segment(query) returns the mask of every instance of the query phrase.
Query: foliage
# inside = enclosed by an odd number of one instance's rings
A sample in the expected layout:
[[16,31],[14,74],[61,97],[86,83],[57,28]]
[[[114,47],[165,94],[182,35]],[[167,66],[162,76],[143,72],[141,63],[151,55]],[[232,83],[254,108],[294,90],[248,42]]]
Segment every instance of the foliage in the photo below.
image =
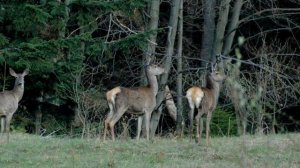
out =
[[229,109],[222,109],[218,107],[213,113],[213,115],[211,123],[211,133],[212,135],[227,136],[237,135],[237,127],[236,118],[233,110]]
[[[72,129],[70,120],[76,120],[74,113],[78,107],[83,116],[87,131],[92,130],[93,135],[102,131],[99,125],[107,113],[107,107],[104,96],[106,91],[117,85],[126,86],[139,86],[145,51],[149,44],[157,46],[154,55],[156,63],[166,60],[165,53],[168,36],[168,31],[173,29],[168,26],[169,14],[172,4],[168,1],[161,2],[159,17],[159,30],[147,30],[150,22],[149,12],[151,1],[141,0],[116,0],[112,1],[96,0],[2,0],[0,4],[0,79],[2,88],[12,88],[13,78],[8,75],[8,68],[14,68],[17,72],[29,67],[30,73],[26,78],[24,97],[20,103],[22,110],[17,110],[15,123],[11,128],[17,131],[23,131],[33,125],[38,104],[42,106],[43,120],[43,127],[50,132],[65,134]],[[255,129],[264,125],[281,125],[274,122],[285,107],[299,105],[299,72],[295,70],[299,67],[299,43],[297,38],[299,34],[299,2],[292,0],[283,2],[275,1],[258,2],[251,0],[245,1],[240,16],[239,26],[235,28],[237,36],[244,36],[245,45],[240,46],[235,38],[232,50],[229,54],[234,54],[235,47],[240,47],[240,51],[244,58],[239,58],[242,63],[239,68],[241,72],[235,80],[245,92],[239,92],[248,100],[241,103],[247,104],[247,110],[243,111],[250,114],[245,119]],[[193,85],[202,85],[201,73],[208,72],[198,67],[204,62],[199,56],[201,52],[201,38],[203,34],[203,6],[202,1],[185,1],[183,9],[184,16],[183,47],[183,91]],[[231,110],[218,110],[213,114],[212,134],[217,135],[235,135],[235,122]],[[176,72],[175,57],[178,51],[174,50],[171,68],[168,81],[168,85],[175,90],[176,77],[180,72]],[[159,34],[156,41],[149,41],[149,37],[155,33]],[[228,129],[229,118],[233,125]],[[88,95],[88,99],[82,95],[88,93],[94,93]],[[56,131],[55,127],[60,128],[64,131]],[[236,1],[230,4],[233,8]],[[82,127],[74,129],[86,130]],[[90,99],[94,101],[91,106]],[[218,16],[213,20],[218,21]],[[233,64],[240,61],[234,60]]]
[[[113,12],[118,11],[130,16],[135,9],[144,7],[144,0],[129,1],[125,0],[117,1],[98,1],[84,0],[68,1],[58,1],[54,0],[44,1],[34,1],[30,0],[26,1],[12,0],[4,3],[0,5],[1,11],[0,23],[5,26],[0,27],[1,32],[0,37],[0,65],[11,67],[20,71],[26,68],[30,68],[30,75],[26,79],[24,99],[24,105],[29,107],[29,114],[37,110],[32,104],[43,103],[49,103],[58,107],[73,101],[73,95],[68,94],[75,88],[73,82],[77,74],[81,74],[83,79],[90,78],[92,72],[87,67],[92,67],[96,65],[100,65],[96,74],[97,79],[101,78],[101,73],[107,72],[107,62],[113,59],[111,51],[124,55],[128,54],[133,47],[138,50],[142,48],[147,37],[147,33],[129,34],[120,32],[121,36],[108,38],[111,41],[107,41],[106,30],[102,29],[104,25],[108,23],[107,17]],[[90,89],[91,84],[99,84],[99,80],[92,83],[84,83],[80,84],[80,90],[84,91]],[[42,125],[52,131],[51,126],[46,124]],[[41,97],[44,102],[36,102]],[[54,112],[53,117],[66,114],[55,114]],[[43,116],[50,120],[51,117]],[[43,114],[48,112],[44,109]],[[84,73],[79,72],[84,69]]]

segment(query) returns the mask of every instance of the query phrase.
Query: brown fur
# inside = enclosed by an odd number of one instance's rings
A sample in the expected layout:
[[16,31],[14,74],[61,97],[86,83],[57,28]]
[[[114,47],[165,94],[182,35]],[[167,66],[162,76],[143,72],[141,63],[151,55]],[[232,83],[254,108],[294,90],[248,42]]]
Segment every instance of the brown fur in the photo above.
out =
[[19,102],[22,98],[24,90],[24,75],[25,77],[28,73],[28,69],[26,69],[23,73],[19,74],[17,74],[13,71],[15,70],[9,69],[10,75],[14,76],[16,78],[15,83],[13,90],[0,92],[0,116],[4,117],[4,120],[1,120],[1,132],[7,132],[9,136],[10,124],[11,120],[18,107],[18,104]]
[[202,115],[207,113],[206,130],[206,142],[208,146],[210,144],[209,137],[210,126],[210,122],[212,115],[212,114],[216,107],[219,95],[220,89],[220,84],[225,78],[225,76],[221,75],[217,72],[213,71],[215,72],[213,72],[207,76],[207,80],[206,87],[200,87],[194,86],[187,90],[186,96],[188,100],[190,108],[189,119],[190,117],[190,135],[193,129],[194,111],[195,107],[196,108],[198,112],[195,118],[196,118],[196,125],[197,127],[196,140],[199,144],[200,143],[203,127]]
[[[155,65],[147,66],[146,74],[148,79],[149,86],[145,86],[130,88],[121,87],[117,87],[107,92],[106,95],[110,111],[105,121],[104,138],[105,141],[107,130],[109,128],[111,129],[112,139],[115,140],[114,127],[115,123],[119,120],[126,111],[130,113],[144,115],[145,117],[147,135],[147,139],[149,139],[150,125],[150,120],[152,112],[156,105],[156,95],[158,90],[158,86],[156,76],[162,74],[164,71],[164,69]],[[138,132],[137,139],[139,139],[141,128],[142,116],[139,116],[138,123]]]
[[202,89],[202,88],[195,86],[191,87],[191,88],[187,90],[186,95],[187,98],[191,98],[191,100],[190,100],[196,108],[199,108],[201,101],[204,95],[204,93]]
[[121,92],[121,91],[120,87],[116,87],[106,92],[106,98],[108,102],[114,103],[115,98],[117,94]]

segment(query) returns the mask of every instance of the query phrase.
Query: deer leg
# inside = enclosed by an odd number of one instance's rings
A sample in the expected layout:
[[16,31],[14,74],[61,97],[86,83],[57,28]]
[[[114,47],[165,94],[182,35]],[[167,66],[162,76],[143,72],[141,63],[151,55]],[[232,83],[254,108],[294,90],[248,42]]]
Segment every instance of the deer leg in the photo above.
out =
[[5,119],[6,120],[5,123],[5,131],[7,134],[7,142],[9,142],[10,124],[13,114],[9,114],[11,115],[7,115]]
[[146,129],[147,140],[149,140],[150,132],[150,125],[151,115],[151,111],[145,111],[145,115]]
[[11,114],[6,116],[5,128],[5,132],[8,132],[9,134],[10,128],[10,123],[13,115]]
[[2,141],[2,137],[4,137],[5,131],[5,129],[6,125],[5,127],[6,123],[6,116],[0,116],[1,118],[0,117],[1,121],[1,126],[0,139],[0,144]]
[[209,137],[210,131],[210,123],[212,116],[212,111],[209,111],[207,115],[206,128],[206,143],[208,147],[210,144],[210,135]]
[[139,140],[142,127],[143,117],[144,116],[140,116],[138,117],[138,121],[137,134],[137,140]]
[[5,131],[6,125],[5,127],[6,123],[6,116],[1,116],[1,133],[4,133]]
[[190,129],[189,127],[190,140],[191,142],[193,131],[193,127],[194,113],[194,106],[190,106],[189,121],[190,119],[190,127],[189,125]]
[[189,128],[190,140],[191,142],[192,137],[193,127],[194,113],[194,108],[195,106],[191,98],[189,97],[187,97],[189,104],[190,109],[189,116],[190,125]]
[[200,145],[202,136],[203,130],[203,118],[201,115],[200,120],[200,126],[199,133],[198,142]]
[[111,131],[113,141],[115,141],[114,125],[115,125],[126,111],[127,109],[121,107],[119,108],[118,108],[116,112],[113,116],[109,122],[109,126]]
[[[199,145],[201,142],[201,140],[203,128],[203,122],[202,115],[205,114],[201,111],[203,110],[198,109],[197,108],[198,112],[195,118],[196,120],[196,141]],[[199,122],[200,120],[200,124]]]
[[104,134],[104,138],[103,136],[104,142],[106,140],[107,130],[109,127],[109,123],[113,116],[113,106],[110,102],[109,105],[110,110],[108,115],[107,118],[106,117],[104,124],[105,122]]
[[104,142],[106,140],[107,130],[109,126],[109,120],[108,117],[105,121],[104,135],[103,136]]

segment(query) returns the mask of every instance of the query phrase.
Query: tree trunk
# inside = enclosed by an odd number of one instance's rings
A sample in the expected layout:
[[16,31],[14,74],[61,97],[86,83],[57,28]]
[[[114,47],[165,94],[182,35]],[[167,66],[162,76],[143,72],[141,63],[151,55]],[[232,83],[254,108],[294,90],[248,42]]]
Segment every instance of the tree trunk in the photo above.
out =
[[36,99],[38,104],[37,107],[36,111],[35,112],[35,134],[40,135],[41,131],[42,114],[42,105],[45,101],[45,98],[44,93],[42,90],[40,93],[40,96]]
[[59,37],[65,37],[66,35],[67,21],[68,23],[69,17],[69,13],[70,11],[69,6],[70,0],[65,0],[64,3],[65,14],[64,15],[64,19],[61,20],[61,23],[62,21],[64,26],[62,26],[62,28],[59,32]]
[[[160,0],[152,0],[150,4],[150,21],[148,26],[147,27],[147,31],[151,30],[155,30],[158,29],[159,14]],[[154,57],[156,46],[157,33],[156,32],[152,32],[154,33],[150,35],[146,50],[144,51],[143,60],[143,64],[147,65],[151,62],[152,58],[153,57]],[[147,79],[145,73],[144,68],[142,68],[141,73],[141,85],[146,85],[147,83]]]
[[[213,56],[221,54],[222,50],[224,34],[226,26],[228,21],[228,17],[230,2],[232,0],[222,0],[219,9],[219,13],[217,25],[216,30],[214,43]],[[212,61],[215,62],[215,60]],[[214,56],[213,59],[215,58]]]
[[[160,83],[159,84],[160,88],[165,88],[168,79],[169,73],[171,66],[175,40],[177,29],[178,18],[178,14],[180,2],[182,0],[174,0],[172,4],[173,4],[171,11],[169,23],[169,29],[167,43],[167,48],[166,50],[164,64],[165,72],[161,77]],[[161,114],[161,112],[156,112],[155,110],[152,114],[151,123],[151,136],[154,136],[155,133],[158,125]],[[159,92],[157,96],[157,105],[155,109],[163,102],[164,98],[164,92]]]
[[240,118],[239,112],[238,114],[238,109],[234,106],[235,113],[236,117],[237,130],[237,134],[240,135],[242,135],[243,129],[242,125],[243,125],[241,121],[243,120]]
[[[232,45],[235,34],[236,29],[238,25],[240,13],[243,4],[243,0],[235,0],[234,6],[232,10],[232,13],[229,25],[228,26],[227,33],[224,40],[225,40],[223,48],[223,54],[228,55],[231,50]],[[241,135],[246,133],[247,115],[243,113],[245,113],[245,109],[242,109],[242,107],[240,107],[240,100],[237,99],[237,97],[238,93],[233,93],[236,95],[232,97],[231,96],[232,102],[233,102],[235,111],[237,124],[238,128],[238,134]],[[238,91],[232,86],[231,89],[231,91],[236,92]],[[236,72],[238,73],[233,75],[237,78],[239,77],[239,72]]]
[[240,13],[243,3],[244,0],[235,0],[234,6],[232,12],[231,20],[229,24],[226,36],[224,45],[223,52],[226,55],[230,53],[232,45],[235,34],[236,29],[238,26],[239,19]]
[[183,103],[182,96],[183,98],[182,88],[183,90],[182,83],[182,48],[183,30],[183,0],[181,0],[180,5],[179,11],[179,15],[178,20],[179,18],[178,31],[178,39],[177,46],[178,51],[177,56],[177,70],[178,74],[177,77],[177,81],[176,86],[177,84],[177,91],[176,89],[177,95],[177,114],[176,129],[177,133],[178,133],[182,132],[183,126],[183,116],[182,118]]
[[[146,29],[147,31],[154,30],[158,29],[159,13],[160,4],[160,0],[153,0],[149,2],[149,6],[150,20],[148,24]],[[149,36],[149,40],[143,55],[143,60],[142,64],[144,65],[148,65],[152,61],[155,56],[157,34],[156,32],[152,32],[154,33]],[[143,87],[143,85],[147,85],[147,79],[144,68],[142,68],[141,71],[141,79],[140,83]],[[145,137],[146,135],[146,127],[145,122],[142,122],[142,136]]]
[[208,63],[212,61],[212,52],[214,39],[215,27],[215,21],[214,23],[215,16],[215,12],[216,0],[204,0],[203,8],[204,12],[203,34],[202,38],[201,55],[202,62],[201,65],[202,68],[206,67]]
[[35,133],[38,135],[40,135],[41,131],[40,133],[41,128],[42,116],[41,106],[39,103],[38,108],[35,113]]

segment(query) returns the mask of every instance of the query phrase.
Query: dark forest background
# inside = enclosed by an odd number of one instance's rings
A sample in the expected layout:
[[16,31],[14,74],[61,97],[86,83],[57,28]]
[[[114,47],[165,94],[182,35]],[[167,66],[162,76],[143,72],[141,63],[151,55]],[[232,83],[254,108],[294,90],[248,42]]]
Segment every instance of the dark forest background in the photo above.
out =
[[[153,113],[152,130],[157,129],[156,133],[166,136],[172,136],[176,131],[187,128],[180,123],[188,124],[187,117],[189,109],[184,95],[186,90],[193,85],[204,86],[203,77],[207,70],[208,64],[219,59],[223,62],[223,69],[228,77],[222,87],[218,107],[213,116],[212,131],[213,135],[237,135],[242,133],[245,125],[247,133],[280,133],[300,130],[300,37],[300,2],[296,0],[171,0],[164,1],[124,0],[0,0],[0,90],[11,90],[15,79],[8,74],[8,67],[20,72],[29,67],[30,72],[25,81],[25,92],[18,109],[13,118],[11,130],[46,135],[51,134],[77,136],[97,136],[102,133],[104,119],[108,112],[108,108],[105,98],[105,92],[116,86],[131,87],[145,85],[144,66],[151,62],[160,63],[167,69],[167,74],[160,78],[160,93],[156,99],[161,108]],[[118,124],[118,136],[135,136],[136,116],[126,114]],[[176,122],[167,105],[164,92],[165,85],[169,86],[172,99],[166,99],[174,101]],[[155,118],[159,121],[158,125],[154,123]]]

